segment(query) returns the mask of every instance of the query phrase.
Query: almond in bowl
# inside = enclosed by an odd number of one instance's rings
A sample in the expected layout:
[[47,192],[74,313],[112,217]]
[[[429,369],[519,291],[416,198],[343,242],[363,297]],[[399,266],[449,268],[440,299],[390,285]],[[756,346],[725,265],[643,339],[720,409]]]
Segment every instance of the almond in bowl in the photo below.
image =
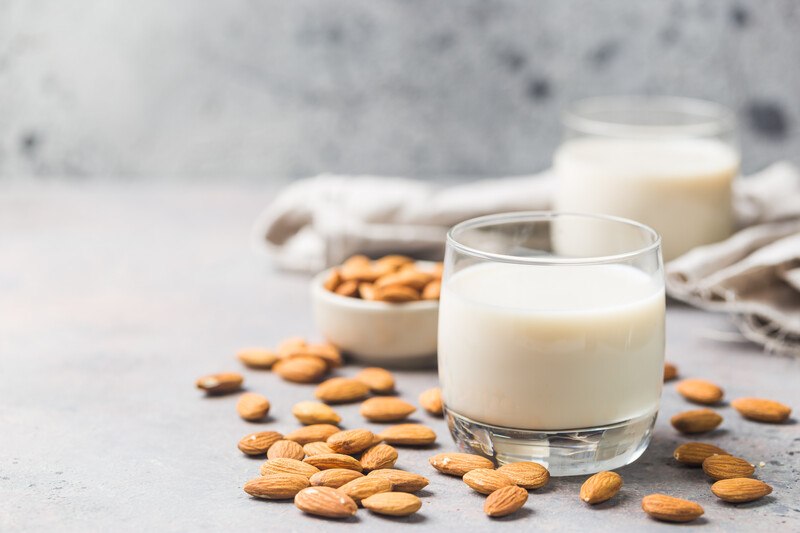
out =
[[434,365],[437,346],[438,302],[441,274],[441,263],[415,261],[403,256],[387,256],[373,261],[363,256],[353,256],[342,265],[322,272],[313,279],[311,288],[315,321],[319,330],[327,340],[360,361],[392,367],[425,367]]

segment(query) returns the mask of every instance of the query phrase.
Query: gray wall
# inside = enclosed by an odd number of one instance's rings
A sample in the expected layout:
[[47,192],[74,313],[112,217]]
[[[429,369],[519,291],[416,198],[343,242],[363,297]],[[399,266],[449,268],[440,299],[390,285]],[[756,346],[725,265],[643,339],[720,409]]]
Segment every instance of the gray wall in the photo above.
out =
[[256,179],[297,177],[324,171],[439,176],[472,176],[531,172],[546,166],[559,137],[558,110],[567,102],[581,96],[614,93],[662,93],[708,98],[733,106],[741,118],[746,169],[754,169],[780,157],[800,161],[800,3],[796,0],[734,1],[538,0],[534,1],[438,0],[263,0],[0,0],[0,178],[114,176],[124,179]]

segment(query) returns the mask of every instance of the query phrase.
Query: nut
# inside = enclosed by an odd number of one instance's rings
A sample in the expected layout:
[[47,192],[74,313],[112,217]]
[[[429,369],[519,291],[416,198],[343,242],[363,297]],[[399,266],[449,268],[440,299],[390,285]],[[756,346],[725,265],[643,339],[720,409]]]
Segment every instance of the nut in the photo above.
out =
[[289,499],[295,497],[296,494],[303,489],[309,487],[309,481],[305,476],[293,474],[279,474],[275,473],[268,476],[264,476],[248,481],[243,487],[245,492],[255,497],[273,500],[278,499]]
[[294,502],[296,507],[305,512],[314,515],[330,518],[346,518],[355,515],[357,508],[356,503],[348,496],[333,488],[321,486],[316,486],[303,489],[295,495]]
[[484,505],[484,512],[491,517],[501,517],[509,515],[515,512],[525,504],[528,498],[528,493],[524,488],[514,485],[510,485],[499,489],[490,494],[487,498]]
[[692,466],[701,466],[705,459],[713,455],[730,455],[724,450],[711,444],[700,442],[688,442],[677,447],[673,454],[674,458],[679,462]]
[[373,393],[384,394],[392,392],[395,386],[395,380],[390,371],[377,367],[368,367],[360,371],[354,378],[368,386]]
[[323,287],[327,290],[333,292],[338,287],[342,280],[339,270],[334,268],[330,272],[323,283]]
[[443,404],[441,390],[438,386],[427,390],[420,394],[418,400],[421,406],[429,413],[435,416],[443,416]]
[[452,452],[454,453],[441,453],[429,458],[429,463],[437,470],[442,473],[461,477],[470,471],[476,469],[491,469],[495,467],[492,461],[482,456],[472,454]]
[[282,439],[283,435],[274,431],[263,431],[249,434],[240,439],[238,446],[239,450],[248,455],[262,455],[268,452],[269,448],[276,442]]
[[771,493],[773,488],[762,481],[749,478],[733,478],[716,481],[711,487],[712,492],[718,497],[724,501],[732,503],[743,503],[757,500]]
[[394,303],[402,303],[420,300],[419,292],[413,288],[405,285],[390,285],[385,287],[376,288],[375,295],[376,299],[382,301]]
[[338,424],[341,420],[341,416],[328,405],[321,402],[309,401],[303,401],[294,405],[292,409],[292,413],[302,424]]
[[694,502],[661,494],[652,494],[642,498],[642,508],[648,515],[659,520],[674,522],[688,522],[694,520],[704,514],[704,509],[698,504]]
[[664,362],[664,368],[663,381],[666,382],[674,379],[677,377],[678,373],[677,367],[673,363]]
[[369,389],[367,385],[355,379],[340,377],[327,379],[317,387],[315,391],[315,396],[322,401],[329,403],[342,403],[358,401],[366,397],[369,393]]
[[724,394],[723,390],[718,386],[710,381],[699,379],[686,379],[681,381],[676,385],[676,389],[683,397],[692,402],[708,405],[712,405],[720,402]]
[[349,469],[361,472],[363,469],[360,462],[356,459],[348,455],[334,453],[330,454],[320,454],[308,457],[303,461],[321,470],[332,469]]
[[422,446],[432,444],[436,439],[436,433],[430,428],[420,424],[400,424],[387,428],[378,435],[379,438],[389,444],[397,445]]
[[360,458],[360,462],[364,470],[374,470],[388,468],[392,468],[398,459],[398,453],[396,449],[387,444],[379,443],[365,450]]
[[362,473],[355,470],[334,468],[336,469],[323,470],[311,476],[309,480],[312,486],[325,486],[334,488],[338,488],[351,481],[358,478],[365,477]]
[[374,397],[364,401],[361,405],[360,414],[368,420],[372,422],[390,422],[404,420],[416,410],[414,406],[407,402],[399,398],[393,397]]
[[379,469],[370,472],[366,477],[378,477],[386,479],[392,483],[392,490],[402,492],[415,492],[421,490],[429,484],[429,480],[423,476],[414,473],[396,469]]
[[737,478],[749,478],[754,474],[755,470],[754,466],[744,459],[729,455],[712,455],[704,460],[702,464],[703,471],[711,478],[717,480]]
[[237,353],[237,357],[242,363],[251,368],[260,369],[266,369],[271,368],[274,363],[278,360],[278,355],[274,351],[263,348],[252,347],[243,349]]
[[283,358],[289,358],[303,356],[318,357],[326,362],[328,368],[340,367],[343,362],[340,350],[332,344],[328,343],[320,343],[316,344],[305,344],[292,348],[287,349],[284,353]]
[[371,431],[364,429],[354,429],[352,430],[339,431],[329,436],[326,442],[336,453],[345,454],[354,454],[362,451],[373,445],[374,435]]
[[788,419],[792,411],[790,407],[777,401],[759,398],[739,398],[730,403],[743,417],[757,421],[771,423],[781,423]]
[[240,397],[236,405],[237,411],[243,420],[254,421],[263,419],[267,414],[270,408],[270,402],[262,395],[255,393],[243,393]]
[[463,481],[473,489],[480,493],[488,495],[497,490],[506,486],[514,485],[513,481],[503,474],[495,470],[488,468],[476,468],[464,474]]
[[519,462],[515,463],[511,463],[501,466],[497,470],[507,476],[517,485],[529,490],[534,490],[543,487],[549,482],[550,474],[548,470],[543,466],[534,462]]
[[301,475],[309,478],[320,470],[315,467],[299,460],[287,458],[277,458],[268,460],[262,464],[260,471],[262,476],[274,473],[284,473]]
[[279,440],[270,447],[267,453],[267,458],[271,460],[281,458],[286,458],[298,460],[303,460],[305,453],[301,445],[291,440]]
[[358,293],[358,289],[359,281],[354,279],[342,282],[335,290],[334,293],[342,296],[349,297],[355,297]]
[[723,420],[721,416],[712,410],[708,409],[699,409],[684,412],[674,415],[670,421],[674,428],[683,433],[688,434],[705,433],[713,430],[720,425]]
[[619,474],[609,471],[602,471],[592,476],[585,481],[580,490],[580,497],[583,501],[592,505],[604,502],[615,496],[619,491],[623,484],[623,479]]
[[273,371],[285,380],[297,383],[313,383],[319,381],[328,369],[327,363],[319,357],[313,356],[298,355],[298,356],[287,357],[276,362],[273,367]]
[[440,298],[441,286],[441,280],[433,280],[426,284],[422,291],[421,295],[421,299],[426,300],[437,300]]
[[378,493],[386,492],[390,492],[392,488],[391,482],[386,479],[375,477],[369,477],[365,476],[353,480],[340,487],[340,490],[352,498],[358,504],[361,500]]
[[307,345],[306,340],[301,337],[291,337],[282,341],[278,346],[276,351],[281,358],[287,357],[291,353],[295,351],[300,347]]
[[207,375],[200,378],[196,381],[196,387],[204,391],[209,395],[216,395],[232,393],[240,390],[244,380],[243,375],[233,372],[222,373]]
[[408,516],[418,511],[422,504],[421,500],[413,494],[401,492],[383,492],[367,497],[361,501],[362,506],[373,512],[384,515],[393,516]]
[[310,456],[322,454],[335,453],[327,444],[326,442],[311,442],[304,445],[303,444],[303,448],[305,455]]
[[285,439],[292,440],[302,445],[314,442],[324,442],[333,434],[342,431],[339,427],[329,424],[312,424],[296,430],[286,435]]

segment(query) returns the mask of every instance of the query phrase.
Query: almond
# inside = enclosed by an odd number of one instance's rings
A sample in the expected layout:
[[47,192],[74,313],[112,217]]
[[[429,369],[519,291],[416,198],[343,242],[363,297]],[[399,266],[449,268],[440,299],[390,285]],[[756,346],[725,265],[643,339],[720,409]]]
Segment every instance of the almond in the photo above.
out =
[[363,417],[372,422],[390,422],[404,420],[416,410],[416,407],[405,401],[396,397],[374,397],[364,401],[361,405],[360,409],[360,413]]
[[335,268],[331,270],[323,283],[323,287],[327,290],[333,292],[338,287],[342,280],[339,270]]
[[341,417],[328,405],[320,402],[310,401],[303,401],[294,405],[292,409],[292,413],[302,424],[337,424],[341,421]]
[[480,493],[488,495],[497,490],[506,486],[514,485],[513,481],[503,474],[495,470],[488,468],[477,468],[465,473],[463,477],[464,482],[473,489]]
[[351,481],[358,478],[365,477],[362,473],[355,470],[334,468],[336,469],[323,470],[311,476],[310,480],[311,486],[325,486],[334,488],[338,488]]
[[414,473],[396,469],[381,469],[371,471],[367,477],[378,477],[386,479],[392,483],[392,490],[402,492],[415,492],[421,490],[429,484],[429,480],[423,476]]
[[393,489],[391,482],[385,479],[376,477],[368,477],[364,476],[353,480],[338,488],[343,492],[352,498],[358,504],[361,500],[378,493],[389,492]]
[[524,488],[514,485],[510,485],[499,489],[490,494],[487,498],[484,505],[484,512],[491,517],[501,517],[509,515],[515,512],[525,504],[528,498],[528,493]]
[[749,478],[733,478],[716,481],[711,487],[712,492],[718,497],[724,501],[732,503],[742,503],[754,501],[772,493],[772,487],[762,481]]
[[415,292],[420,291],[433,279],[431,275],[414,269],[409,269],[382,276],[375,282],[376,288],[382,290],[388,287],[393,287],[404,286],[413,289]]
[[413,288],[405,285],[390,285],[376,289],[375,296],[377,300],[393,303],[402,303],[420,300],[419,292]]
[[327,363],[319,357],[313,356],[295,356],[282,359],[275,363],[273,367],[273,371],[285,380],[297,383],[313,383],[319,381],[328,370]]
[[362,264],[344,265],[343,266],[340,272],[342,279],[345,283],[353,281],[357,283],[362,282],[373,282],[381,275],[381,271],[374,269],[371,264],[367,263]]
[[392,468],[398,459],[398,453],[396,449],[387,444],[380,443],[371,447],[364,451],[360,459],[363,470],[374,470],[388,468]]
[[367,367],[356,374],[355,379],[365,384],[373,393],[384,394],[392,392],[395,386],[395,380],[390,371],[377,367]]
[[433,280],[426,284],[421,294],[421,298],[424,300],[437,300],[440,298],[441,286],[441,280]]
[[351,456],[337,453],[330,454],[320,454],[308,457],[303,461],[314,466],[320,470],[333,469],[349,469],[361,472],[363,469],[360,462]]
[[443,416],[443,404],[441,390],[438,386],[427,390],[420,394],[418,400],[421,406],[429,413],[435,416]]
[[668,362],[664,362],[664,368],[663,381],[666,382],[677,378],[678,372],[676,365]]
[[346,518],[355,515],[357,510],[357,506],[353,500],[348,496],[333,488],[321,486],[305,488],[296,494],[294,500],[295,506],[302,511],[314,515],[330,518]]
[[336,453],[347,454],[354,454],[363,451],[373,444],[374,435],[371,431],[364,429],[355,429],[351,430],[340,431],[331,435],[326,442]]
[[670,421],[674,428],[683,433],[690,434],[710,432],[720,425],[723,420],[721,416],[712,410],[708,409],[699,409],[684,412],[674,415]]
[[418,497],[410,493],[398,492],[383,492],[367,497],[361,501],[362,506],[373,512],[384,515],[393,516],[407,516],[416,512],[421,508],[422,502]]
[[286,435],[285,438],[296,442],[303,445],[313,442],[324,442],[332,435],[342,430],[338,427],[330,424],[312,424],[296,430]]
[[376,290],[373,284],[368,282],[361,282],[358,286],[358,294],[361,299],[369,301],[373,301],[377,299]]
[[282,439],[283,435],[274,431],[265,431],[248,434],[239,441],[238,446],[239,450],[248,455],[261,455],[266,454],[271,446],[276,442]]
[[642,498],[642,508],[648,515],[659,520],[674,522],[688,522],[696,519],[704,514],[704,509],[698,504],[694,502],[661,494],[652,494]]
[[343,362],[340,350],[330,343],[319,343],[317,344],[305,344],[292,349],[287,349],[283,358],[289,358],[302,356],[317,357],[326,362],[328,368],[334,368],[342,366]]
[[308,456],[331,453],[335,453],[327,444],[326,442],[313,442],[303,445],[304,453]]
[[515,463],[511,463],[501,466],[497,470],[507,476],[517,485],[529,490],[534,490],[543,487],[549,482],[550,474],[548,470],[543,466],[534,462],[519,462]]
[[207,375],[200,378],[196,381],[196,387],[204,391],[209,395],[216,395],[232,393],[240,390],[244,380],[243,375],[233,372],[222,373]]
[[302,475],[308,478],[320,470],[315,467],[299,460],[287,458],[277,458],[268,460],[262,464],[260,471],[261,475],[263,476],[275,473],[284,473]]
[[274,363],[278,360],[278,355],[274,351],[263,348],[252,347],[243,349],[237,353],[237,357],[242,363],[251,368],[260,369],[264,369],[271,368]]
[[757,421],[771,423],[781,423],[788,419],[792,411],[791,407],[776,401],[759,398],[739,398],[730,403],[743,417]]
[[712,455],[704,460],[702,464],[703,471],[711,478],[717,480],[737,478],[749,478],[754,474],[755,470],[754,466],[744,459],[729,455]]
[[387,270],[394,271],[406,265],[413,264],[414,260],[407,256],[394,254],[392,255],[388,255],[376,260],[373,264],[377,270]]
[[[359,282],[354,279],[352,280],[344,281],[335,289],[334,293],[342,296],[351,297],[358,295],[358,288]],[[344,275],[344,271],[342,274]]]
[[422,446],[432,444],[436,439],[436,433],[430,428],[420,424],[400,424],[387,428],[377,435],[382,440],[389,444],[397,445]]
[[369,389],[367,385],[355,379],[340,377],[329,379],[320,384],[315,391],[315,396],[322,401],[329,403],[342,403],[358,401],[366,397],[369,393]]
[[608,471],[602,471],[592,476],[585,481],[580,490],[580,497],[583,501],[592,505],[604,502],[615,496],[619,491],[623,484],[623,480],[621,476],[614,472]]
[[306,345],[306,341],[301,337],[291,337],[282,341],[278,346],[276,351],[281,358],[285,358],[289,354]]
[[237,411],[243,420],[254,421],[263,419],[267,414],[270,408],[270,403],[265,396],[255,393],[243,393],[240,397],[236,405]]
[[461,477],[472,470],[481,468],[486,469],[490,469],[494,468],[493,462],[487,458],[477,455],[465,453],[451,452],[453,453],[441,453],[429,458],[429,463],[437,470],[442,473]]
[[296,494],[303,489],[309,487],[309,481],[305,476],[293,474],[272,474],[268,476],[264,476],[251,480],[244,485],[244,491],[254,497],[273,500],[278,499],[289,499],[295,497]]
[[708,405],[712,405],[720,402],[724,394],[723,390],[718,386],[710,381],[699,379],[686,379],[681,381],[676,385],[676,389],[683,397],[692,402]]
[[681,463],[693,466],[701,466],[705,459],[713,455],[730,455],[724,450],[711,444],[700,442],[690,442],[681,445],[676,448],[673,455],[676,460]]
[[303,460],[305,453],[301,445],[291,440],[279,440],[271,446],[267,453],[267,458],[271,460],[281,458],[288,458],[298,460]]

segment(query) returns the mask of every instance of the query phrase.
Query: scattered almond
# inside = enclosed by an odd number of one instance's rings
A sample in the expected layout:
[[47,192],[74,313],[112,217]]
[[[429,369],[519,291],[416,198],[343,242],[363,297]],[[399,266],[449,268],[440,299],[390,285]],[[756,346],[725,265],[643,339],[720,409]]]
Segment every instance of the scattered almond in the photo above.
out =
[[276,351],[281,359],[296,351],[299,347],[303,347],[307,344],[305,340],[301,337],[291,337],[282,341],[278,346]]
[[341,377],[337,377],[326,380],[318,386],[315,392],[315,396],[322,401],[329,403],[342,403],[358,401],[366,397],[369,393],[369,387],[360,381],[354,379]]
[[370,472],[367,477],[378,477],[386,479],[392,483],[392,490],[402,492],[416,492],[421,490],[429,484],[429,480],[423,476],[414,473],[396,469],[378,469]]
[[292,414],[303,424],[338,424],[341,420],[341,416],[328,405],[320,402],[310,401],[303,401],[294,405],[292,409]]
[[710,432],[719,426],[723,420],[721,416],[713,410],[707,409],[699,409],[684,412],[674,415],[670,421],[674,428],[683,433],[688,434],[692,434]]
[[254,421],[263,419],[267,414],[270,408],[270,403],[265,396],[255,393],[243,393],[236,404],[237,411],[243,420]]
[[383,492],[367,497],[361,501],[362,506],[373,512],[384,515],[393,516],[407,516],[416,512],[421,508],[422,502],[418,497],[412,494],[403,492]]
[[740,414],[746,418],[757,421],[771,423],[781,423],[788,419],[791,414],[792,410],[789,406],[776,401],[759,398],[739,398],[730,403]]
[[278,499],[289,499],[295,497],[296,494],[303,489],[309,487],[309,480],[305,476],[293,474],[279,474],[275,473],[268,476],[264,476],[251,480],[244,485],[244,491],[254,497],[273,500]]
[[642,508],[648,515],[659,520],[673,522],[688,522],[696,519],[704,514],[704,509],[698,504],[694,502],[661,494],[652,494],[642,498]]
[[387,444],[379,443],[365,450],[360,458],[360,462],[364,470],[374,470],[388,468],[392,468],[398,459],[398,453],[396,449]]
[[373,445],[374,435],[371,431],[364,429],[354,429],[352,430],[339,431],[329,436],[326,442],[336,453],[345,454],[354,454],[362,451]]
[[384,394],[392,392],[395,387],[395,380],[390,371],[377,367],[367,367],[360,371],[354,378],[368,386],[373,393]]
[[334,368],[339,367],[344,363],[339,349],[330,343],[319,343],[317,344],[305,344],[292,349],[287,349],[283,357],[288,358],[303,356],[317,357],[326,362],[328,368]]
[[416,407],[405,401],[396,397],[374,397],[364,401],[361,405],[360,413],[363,417],[372,422],[390,422],[404,420],[416,410]]
[[342,430],[338,427],[330,424],[312,424],[296,430],[286,435],[285,438],[297,442],[302,445],[303,445],[313,442],[324,442],[333,434]]
[[307,463],[321,470],[332,469],[349,469],[361,472],[363,469],[359,460],[347,455],[336,453],[331,454],[321,454],[310,456],[303,460]]
[[237,357],[242,363],[251,368],[260,369],[266,369],[271,368],[274,363],[278,360],[278,355],[273,351],[268,349],[252,347],[254,348],[246,348],[241,350],[237,353]]
[[749,478],[754,474],[755,470],[754,466],[744,459],[729,455],[712,455],[705,459],[702,464],[703,471],[711,478],[717,480],[737,478]]
[[296,507],[305,512],[314,515],[330,518],[346,518],[355,515],[357,510],[357,506],[353,500],[348,496],[333,488],[321,486],[316,486],[303,489],[295,495],[294,502]]
[[604,502],[614,497],[619,491],[623,484],[623,479],[619,474],[609,471],[602,471],[592,476],[585,481],[580,490],[580,499],[583,501],[592,505]]
[[221,373],[204,376],[200,378],[196,381],[196,387],[204,391],[209,395],[218,395],[231,393],[240,390],[244,380],[243,375],[233,372]]
[[718,497],[724,501],[732,503],[742,503],[754,501],[772,493],[772,487],[762,481],[749,478],[731,478],[717,481],[711,487],[711,491]]
[[664,363],[664,368],[663,381],[666,382],[677,378],[678,372],[677,368],[674,364],[667,362]]
[[277,458],[268,460],[262,464],[260,471],[262,476],[274,473],[284,473],[302,475],[308,478],[320,470],[315,467],[299,460],[287,458]]
[[385,429],[378,435],[380,439],[389,444],[397,445],[422,446],[432,444],[436,439],[436,433],[430,428],[420,424],[399,424]]
[[683,397],[692,402],[708,405],[717,404],[723,398],[724,392],[719,386],[709,381],[701,379],[685,379],[676,384],[676,389]]
[[443,412],[443,404],[441,390],[438,386],[433,388],[429,389],[420,394],[418,400],[421,406],[429,413],[435,416],[442,416]]
[[349,496],[358,504],[361,500],[378,493],[389,492],[392,490],[392,483],[386,479],[375,477],[364,476],[353,480],[338,488]]
[[279,440],[270,447],[267,453],[267,458],[271,460],[281,458],[288,458],[298,460],[303,460],[305,453],[301,445],[291,440]]
[[705,459],[713,455],[730,455],[724,450],[711,444],[700,442],[689,442],[681,445],[676,448],[673,455],[676,460],[681,463],[693,466],[701,466]]
[[327,444],[326,442],[311,442],[303,445],[303,449],[306,456],[311,456],[315,455],[331,453],[335,453]]
[[503,487],[507,486],[514,485],[514,482],[502,473],[489,468],[477,468],[465,473],[462,479],[470,487],[480,493],[487,495]]
[[239,450],[248,455],[261,455],[266,454],[271,446],[276,442],[282,439],[283,435],[274,431],[264,431],[249,434],[245,436],[239,441],[238,446]]
[[319,357],[313,356],[296,356],[282,359],[275,363],[272,370],[282,378],[288,381],[298,383],[313,383],[318,381],[324,376],[327,371],[327,363]]
[[501,466],[497,470],[507,476],[517,485],[529,490],[534,490],[543,487],[549,482],[550,474],[548,470],[543,466],[534,462],[519,462],[515,463],[511,463]]
[[345,469],[329,469],[327,470],[323,470],[311,476],[309,480],[312,486],[323,486],[335,488],[338,488],[351,481],[358,478],[364,477],[364,474],[355,470]]
[[491,493],[487,498],[484,505],[484,511],[488,516],[497,518],[510,515],[522,507],[526,502],[528,498],[528,493],[524,488],[514,485],[510,485],[501,488]]
[[491,469],[495,467],[492,461],[482,456],[465,453],[452,452],[448,453],[441,453],[429,458],[429,463],[437,470],[442,473],[461,477],[470,471],[476,469]]

